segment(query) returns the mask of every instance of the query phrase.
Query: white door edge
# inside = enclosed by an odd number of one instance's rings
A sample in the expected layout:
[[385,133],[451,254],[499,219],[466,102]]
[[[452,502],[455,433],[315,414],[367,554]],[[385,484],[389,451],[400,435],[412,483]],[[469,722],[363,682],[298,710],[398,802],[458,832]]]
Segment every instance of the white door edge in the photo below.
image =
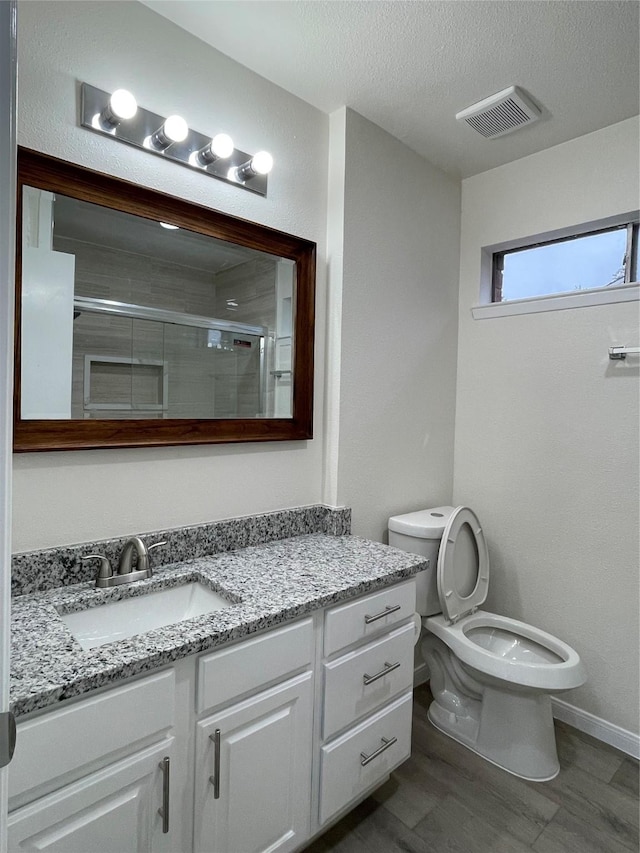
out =
[[[17,0],[1,0],[0,5],[0,197],[4,202],[0,207],[0,712],[8,711],[9,705],[10,591],[11,570],[11,522],[13,375],[14,310],[16,151]],[[8,767],[0,768],[0,853],[7,851]]]

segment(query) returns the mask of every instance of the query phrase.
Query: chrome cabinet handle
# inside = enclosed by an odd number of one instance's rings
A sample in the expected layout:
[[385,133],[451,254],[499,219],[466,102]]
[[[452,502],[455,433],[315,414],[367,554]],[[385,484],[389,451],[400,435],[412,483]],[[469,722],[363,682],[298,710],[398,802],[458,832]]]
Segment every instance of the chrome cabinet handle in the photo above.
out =
[[214,744],[214,773],[209,778],[210,783],[214,786],[214,799],[219,799],[220,795],[220,743],[221,733],[220,729],[216,729],[213,735],[209,735],[210,739]]
[[162,818],[162,832],[165,834],[169,832],[169,817],[170,795],[170,758],[165,756],[158,766],[162,771],[163,777],[162,808],[158,809],[158,813]]
[[385,662],[383,669],[374,675],[370,676],[366,674],[363,675],[363,681],[364,685],[368,685],[374,682],[383,677],[389,673],[400,667],[400,662],[396,662],[392,664]]
[[370,755],[368,757],[365,753],[361,753],[361,765],[365,766],[372,761],[387,749],[389,748],[397,742],[397,737],[393,737],[389,739],[381,737],[382,745]]
[[365,624],[369,624],[383,618],[388,615],[392,613],[396,612],[401,609],[401,605],[394,605],[396,606],[387,605],[384,611],[374,615],[365,615],[364,620]]

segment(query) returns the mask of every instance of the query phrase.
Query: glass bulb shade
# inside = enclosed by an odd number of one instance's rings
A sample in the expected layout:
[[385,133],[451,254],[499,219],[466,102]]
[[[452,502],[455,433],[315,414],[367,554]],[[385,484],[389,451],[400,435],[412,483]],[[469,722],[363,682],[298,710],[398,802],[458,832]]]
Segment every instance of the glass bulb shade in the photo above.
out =
[[212,138],[211,145],[211,150],[218,158],[225,159],[229,158],[233,154],[234,148],[234,144],[232,138],[227,134],[221,133]]
[[185,140],[188,134],[189,130],[187,123],[180,115],[170,115],[165,121],[163,127],[164,134],[173,142],[181,142]]
[[112,113],[120,119],[125,120],[133,118],[137,112],[137,103],[135,97],[128,91],[124,89],[119,89],[114,91],[110,98],[109,105]]
[[274,161],[272,155],[266,151],[260,151],[251,158],[251,167],[254,172],[261,175],[266,175],[272,170]]

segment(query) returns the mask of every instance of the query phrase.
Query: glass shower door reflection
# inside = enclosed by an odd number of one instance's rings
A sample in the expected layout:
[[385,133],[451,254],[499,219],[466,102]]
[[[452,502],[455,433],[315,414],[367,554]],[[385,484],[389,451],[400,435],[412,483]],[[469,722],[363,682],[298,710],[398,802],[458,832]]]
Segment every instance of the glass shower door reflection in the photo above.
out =
[[246,331],[215,325],[217,321],[198,318],[199,324],[127,315],[123,307],[114,314],[97,306],[83,304],[83,311],[77,310],[74,327],[72,417],[118,419],[129,418],[168,419],[193,418],[198,419],[267,417],[273,390],[269,396],[266,368],[270,339],[265,328],[263,334],[254,334],[252,326]]
[[167,324],[165,330],[165,355],[169,376],[169,417],[198,418],[242,418],[259,416],[263,411],[264,360],[262,336],[219,330]]

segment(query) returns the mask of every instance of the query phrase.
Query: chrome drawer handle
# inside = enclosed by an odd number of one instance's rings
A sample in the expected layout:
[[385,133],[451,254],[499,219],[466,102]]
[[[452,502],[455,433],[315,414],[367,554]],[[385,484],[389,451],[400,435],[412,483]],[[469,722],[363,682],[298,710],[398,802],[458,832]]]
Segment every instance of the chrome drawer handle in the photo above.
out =
[[361,766],[365,766],[397,742],[397,737],[393,737],[388,739],[381,737],[382,745],[370,755],[368,757],[365,753],[361,753]]
[[392,664],[385,662],[383,669],[374,675],[370,676],[366,674],[363,675],[363,681],[364,685],[368,685],[374,682],[383,677],[389,673],[400,667],[400,662],[396,662]]
[[220,743],[221,733],[220,729],[216,729],[213,735],[208,736],[214,744],[214,774],[209,777],[210,782],[214,788],[214,799],[220,799]]
[[369,624],[383,618],[388,615],[397,611],[401,609],[401,605],[387,605],[384,611],[374,615],[365,615],[364,620],[365,624]]
[[162,771],[163,777],[162,808],[158,809],[158,813],[162,818],[162,833],[166,835],[169,831],[169,817],[170,795],[170,758],[165,756],[158,766]]

